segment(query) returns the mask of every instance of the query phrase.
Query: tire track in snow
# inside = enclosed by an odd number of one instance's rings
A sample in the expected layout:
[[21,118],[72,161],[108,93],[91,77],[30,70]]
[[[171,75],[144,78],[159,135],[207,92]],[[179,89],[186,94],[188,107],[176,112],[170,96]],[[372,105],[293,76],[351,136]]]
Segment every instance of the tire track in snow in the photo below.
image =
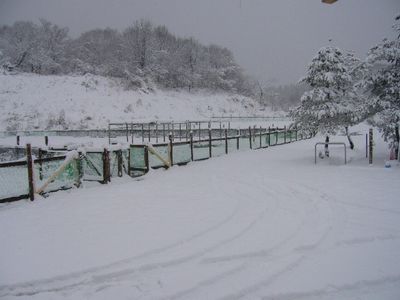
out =
[[[122,278],[132,274],[152,271],[158,269],[163,269],[183,264],[200,257],[210,252],[239,238],[249,231],[268,211],[268,207],[263,210],[246,226],[236,234],[211,246],[185,256],[176,259],[158,262],[149,263],[138,266],[111,271],[107,272],[107,270],[126,265],[138,260],[182,246],[192,241],[203,237],[210,233],[219,229],[231,221],[237,215],[240,209],[237,205],[234,212],[217,225],[181,241],[175,243],[167,247],[160,248],[141,254],[137,256],[102,266],[51,278],[26,282],[18,284],[6,285],[0,286],[0,297],[11,295],[33,295],[45,292],[57,292],[75,287],[101,283],[118,278]],[[230,192],[234,200],[238,193],[237,192]],[[213,179],[213,186],[217,182]],[[241,194],[243,196],[250,196]]]

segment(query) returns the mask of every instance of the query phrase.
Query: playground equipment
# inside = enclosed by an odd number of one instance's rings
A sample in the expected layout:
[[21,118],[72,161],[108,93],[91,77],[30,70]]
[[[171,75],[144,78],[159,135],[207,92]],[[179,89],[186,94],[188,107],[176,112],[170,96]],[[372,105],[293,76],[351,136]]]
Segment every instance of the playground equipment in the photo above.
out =
[[344,147],[344,163],[347,164],[347,153],[346,144],[341,142],[319,142],[315,144],[315,164],[317,164],[317,146],[320,145],[343,145]]

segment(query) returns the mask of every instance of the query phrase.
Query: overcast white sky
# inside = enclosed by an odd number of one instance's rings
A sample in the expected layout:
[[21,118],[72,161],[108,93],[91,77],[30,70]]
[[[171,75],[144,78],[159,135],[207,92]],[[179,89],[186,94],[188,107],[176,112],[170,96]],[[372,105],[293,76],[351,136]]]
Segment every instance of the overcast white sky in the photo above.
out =
[[321,4],[321,0],[0,0],[0,24],[11,24],[17,20],[31,20],[36,21],[41,17],[59,25],[69,27],[71,36],[78,36],[80,32],[99,27],[109,27],[123,29],[139,19],[146,18],[156,24],[166,25],[172,32],[182,36],[193,36],[201,42],[207,44],[213,43],[225,46],[232,50],[239,64],[251,75],[256,76],[261,82],[278,83],[297,82],[300,77],[304,75],[306,67],[319,48],[329,44],[329,39],[333,39],[331,43],[345,49],[354,50],[359,57],[364,57],[369,48],[385,37],[393,36],[391,26],[394,22],[394,17],[400,13],[400,0],[340,0],[332,5]]

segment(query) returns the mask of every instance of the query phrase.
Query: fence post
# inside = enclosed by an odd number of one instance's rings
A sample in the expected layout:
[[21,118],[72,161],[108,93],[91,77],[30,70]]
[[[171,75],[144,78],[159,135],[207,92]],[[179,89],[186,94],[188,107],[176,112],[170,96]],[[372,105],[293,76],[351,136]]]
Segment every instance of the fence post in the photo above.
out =
[[82,152],[78,152],[77,166],[78,174],[78,178],[76,184],[76,185],[78,188],[80,187],[82,183],[83,173],[82,154]]
[[212,142],[211,129],[209,129],[209,158],[213,157],[212,156]]
[[287,129],[285,124],[284,129],[284,144],[288,143],[287,142]]
[[295,130],[295,138],[297,142],[298,140],[298,129],[296,125]]
[[276,131],[276,141],[275,145],[278,145],[279,135],[279,130],[277,129],[279,129],[277,126]]
[[34,201],[34,182],[33,167],[32,152],[31,148],[31,144],[27,144],[26,147],[27,163],[28,177],[29,193],[29,197],[31,201]]
[[225,129],[225,153],[228,154],[228,141],[227,137],[228,133],[227,129]]
[[123,175],[123,163],[122,154],[122,150],[119,150],[115,153],[117,154],[118,170],[118,177],[122,177]]
[[164,143],[166,138],[165,129],[165,123],[163,123],[163,141]]
[[169,146],[168,148],[170,164],[171,168],[173,165],[173,136],[170,132],[169,137]]
[[259,136],[260,141],[260,148],[262,148],[262,128],[260,125],[260,133],[259,131],[260,137]]
[[199,130],[198,137],[199,135],[199,140],[201,140],[201,122],[199,122]]
[[20,143],[20,137],[18,134],[16,137],[16,143],[19,147]]
[[369,129],[369,164],[372,165],[373,161],[373,129],[371,129],[373,128]]
[[179,139],[181,142],[182,138],[182,123],[179,123]]
[[45,136],[45,145],[48,146],[48,140],[49,142],[48,137],[48,136]]
[[241,149],[240,148],[240,143],[239,145],[240,141],[239,143],[240,139],[240,130],[241,129],[237,130],[237,150]]
[[105,148],[104,147],[103,156],[103,184],[106,184],[111,181],[110,176],[110,166],[109,151]]
[[249,126],[249,141],[250,149],[252,149],[252,137],[251,130],[251,126]]
[[126,124],[126,138],[127,144],[129,141],[129,127],[127,122]]
[[194,154],[193,149],[194,151],[193,146],[193,134],[191,130],[190,135],[190,143],[191,157],[191,161],[195,160],[194,159]]
[[365,144],[366,158],[368,158],[368,134],[366,134],[365,137]]
[[43,176],[42,171],[43,171],[42,166],[42,151],[40,147],[38,151],[39,165],[39,179],[42,180],[43,180]]

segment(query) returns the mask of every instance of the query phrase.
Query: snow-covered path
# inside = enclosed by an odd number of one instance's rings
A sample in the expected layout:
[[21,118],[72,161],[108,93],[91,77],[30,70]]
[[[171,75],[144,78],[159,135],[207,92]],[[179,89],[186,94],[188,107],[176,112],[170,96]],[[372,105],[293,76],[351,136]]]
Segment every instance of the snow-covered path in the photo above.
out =
[[0,298],[11,299],[297,299],[400,299],[400,184],[400,167],[396,165],[389,169],[383,168],[383,146],[377,149],[378,157],[374,166],[369,167],[363,155],[363,136],[355,138],[359,149],[350,154],[350,163],[344,167],[338,152],[332,151],[333,158],[314,164],[313,149],[316,139],[250,152],[239,153],[168,170],[158,170],[138,180],[114,180],[112,184],[53,194],[48,198],[29,203],[23,202],[0,206]]

